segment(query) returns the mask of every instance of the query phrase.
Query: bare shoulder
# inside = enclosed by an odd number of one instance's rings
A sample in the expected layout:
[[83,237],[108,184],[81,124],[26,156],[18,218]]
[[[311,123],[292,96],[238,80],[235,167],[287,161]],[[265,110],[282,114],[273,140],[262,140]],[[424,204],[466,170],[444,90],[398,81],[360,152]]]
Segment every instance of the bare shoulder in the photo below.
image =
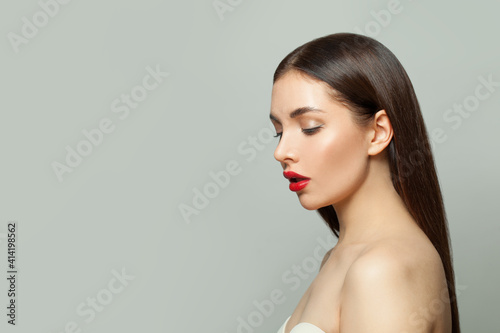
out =
[[411,280],[426,276],[429,277],[443,273],[441,259],[437,251],[431,243],[415,239],[402,239],[400,240],[381,241],[369,247],[358,256],[353,262],[347,274],[351,276],[362,273],[363,275],[370,272],[375,273],[384,273],[388,270],[392,273],[397,273],[401,276],[406,276]]
[[328,250],[324,256],[320,266],[320,270],[328,259],[330,255],[331,251],[332,253],[333,248],[329,250],[329,252]]
[[[445,298],[441,297],[443,288],[446,288],[446,281],[440,256],[430,242],[426,242],[418,239],[382,241],[369,247],[353,261],[346,274],[341,293],[341,327],[340,331],[348,333],[361,332],[431,332],[438,322],[446,320],[447,303]],[[441,311],[428,311],[429,315],[422,321],[419,312],[432,306],[437,308]],[[437,300],[439,304],[432,304]]]

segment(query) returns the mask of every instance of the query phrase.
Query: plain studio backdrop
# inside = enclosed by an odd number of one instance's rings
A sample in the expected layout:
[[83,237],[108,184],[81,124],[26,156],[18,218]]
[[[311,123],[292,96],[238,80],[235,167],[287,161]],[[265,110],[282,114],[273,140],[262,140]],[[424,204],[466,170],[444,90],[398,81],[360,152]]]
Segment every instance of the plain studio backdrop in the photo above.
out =
[[[452,244],[462,332],[497,332],[500,326],[499,207],[500,46],[498,42],[500,2],[496,1],[331,1],[197,0],[187,1],[133,0],[89,1],[24,0],[3,2],[0,6],[1,54],[0,189],[0,277],[0,295],[2,332],[209,332],[232,333],[275,332],[292,311],[318,271],[321,257],[337,242],[317,212],[304,209],[282,175],[281,165],[272,156],[278,140],[269,119],[272,75],[280,60],[296,47],[315,38],[338,32],[358,32],[382,41],[399,59],[413,81],[429,134],[434,132],[433,151],[447,212]],[[14,295],[9,296],[8,225],[16,224]],[[9,323],[13,300],[16,326]]]

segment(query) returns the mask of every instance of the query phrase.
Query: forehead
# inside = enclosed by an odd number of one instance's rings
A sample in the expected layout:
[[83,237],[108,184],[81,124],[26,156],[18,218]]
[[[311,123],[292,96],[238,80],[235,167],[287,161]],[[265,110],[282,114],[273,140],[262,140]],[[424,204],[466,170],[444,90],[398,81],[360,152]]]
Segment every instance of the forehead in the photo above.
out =
[[313,107],[325,110],[331,109],[334,107],[339,107],[339,103],[334,100],[330,94],[332,89],[324,82],[313,78],[296,70],[291,70],[285,74],[275,82],[272,89],[271,106],[271,114],[280,117],[284,114],[301,107]]

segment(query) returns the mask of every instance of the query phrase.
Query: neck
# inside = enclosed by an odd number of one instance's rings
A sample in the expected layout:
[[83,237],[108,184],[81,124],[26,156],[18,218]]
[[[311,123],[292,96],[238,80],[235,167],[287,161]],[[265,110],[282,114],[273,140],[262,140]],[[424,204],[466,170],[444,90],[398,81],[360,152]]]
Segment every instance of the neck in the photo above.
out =
[[372,242],[385,236],[399,228],[411,225],[413,228],[416,224],[403,201],[396,191],[392,183],[389,168],[388,162],[380,157],[373,157],[370,162],[366,178],[362,184],[358,187],[354,193],[343,200],[333,205],[337,214],[339,222],[339,239],[337,245],[342,246]]

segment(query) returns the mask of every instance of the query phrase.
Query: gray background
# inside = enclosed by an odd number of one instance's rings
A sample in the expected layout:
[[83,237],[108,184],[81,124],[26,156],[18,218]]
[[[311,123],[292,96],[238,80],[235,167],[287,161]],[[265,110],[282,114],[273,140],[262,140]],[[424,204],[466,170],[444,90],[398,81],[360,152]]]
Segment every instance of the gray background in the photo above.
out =
[[[238,332],[239,319],[255,323],[250,332],[276,332],[293,309],[317,272],[299,276],[291,270],[296,266],[311,270],[319,263],[313,253],[322,256],[336,241],[316,211],[305,211],[289,188],[273,155],[278,139],[267,140],[266,129],[272,126],[268,119],[273,71],[284,56],[294,48],[314,38],[341,31],[364,33],[384,43],[400,60],[412,79],[428,130],[442,128],[447,138],[433,147],[450,226],[463,332],[499,332],[500,269],[498,264],[499,242],[499,117],[500,87],[496,87],[458,127],[443,118],[446,111],[474,96],[480,76],[500,82],[499,1],[458,1],[403,0],[388,24],[379,23],[373,14],[387,9],[391,1],[232,1],[231,10],[219,16],[211,1],[168,1],[150,0],[74,1],[60,5],[59,11],[15,52],[8,33],[22,34],[23,16],[31,20],[42,9],[37,1],[3,1],[0,6],[1,43],[0,108],[1,181],[0,276],[6,274],[6,235],[8,221],[18,222],[18,314],[16,328],[6,324],[7,286],[5,277],[0,284],[1,331],[34,332]],[[85,138],[81,131],[95,129],[103,118],[109,118],[115,127],[60,183],[51,165],[55,161],[64,163],[67,145],[74,149]],[[141,84],[149,66],[170,74],[124,119],[112,111],[111,102]],[[213,181],[209,174],[220,172],[234,159],[241,170],[187,223],[179,211],[182,204],[193,206],[194,193]],[[118,293],[110,293],[108,284],[122,267],[132,279]],[[86,302],[90,296],[107,304],[94,317],[78,314],[77,308],[90,310]],[[276,303],[264,315],[256,304],[270,303],[272,293],[282,292],[284,302]],[[238,149],[250,149],[251,137],[258,137],[253,156]]]

